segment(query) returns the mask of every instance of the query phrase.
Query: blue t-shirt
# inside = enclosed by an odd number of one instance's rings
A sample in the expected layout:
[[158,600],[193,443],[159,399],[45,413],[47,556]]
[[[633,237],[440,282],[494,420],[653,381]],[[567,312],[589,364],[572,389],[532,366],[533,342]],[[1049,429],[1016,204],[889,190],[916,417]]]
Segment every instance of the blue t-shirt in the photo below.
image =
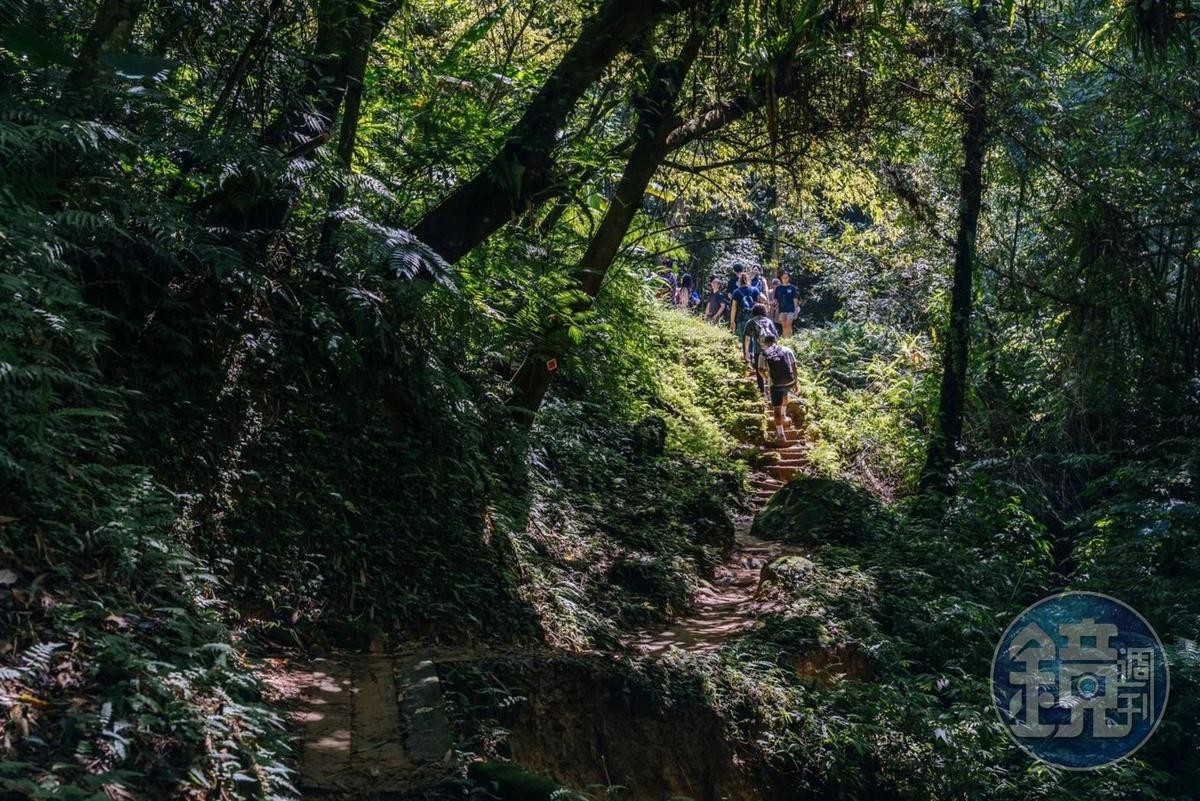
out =
[[778,306],[778,311],[782,313],[792,313],[796,311],[796,303],[797,289],[795,285],[790,284],[784,285],[782,284],[774,289],[774,296]]
[[758,297],[758,292],[753,287],[747,286],[743,286],[736,289],[732,294],[732,300],[739,305],[740,309],[739,313],[751,311]]

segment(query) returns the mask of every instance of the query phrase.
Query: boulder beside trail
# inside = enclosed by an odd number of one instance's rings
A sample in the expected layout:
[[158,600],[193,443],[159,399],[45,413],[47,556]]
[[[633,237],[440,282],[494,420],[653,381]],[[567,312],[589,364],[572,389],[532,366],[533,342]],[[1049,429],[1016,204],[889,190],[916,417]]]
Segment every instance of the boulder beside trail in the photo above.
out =
[[778,490],[754,519],[750,534],[763,539],[808,544],[860,545],[873,538],[884,523],[884,512],[877,500],[867,491],[848,482],[832,479],[797,476]]
[[760,412],[746,412],[738,415],[733,421],[731,433],[735,439],[743,443],[758,446],[765,444],[767,439],[767,421],[765,415]]

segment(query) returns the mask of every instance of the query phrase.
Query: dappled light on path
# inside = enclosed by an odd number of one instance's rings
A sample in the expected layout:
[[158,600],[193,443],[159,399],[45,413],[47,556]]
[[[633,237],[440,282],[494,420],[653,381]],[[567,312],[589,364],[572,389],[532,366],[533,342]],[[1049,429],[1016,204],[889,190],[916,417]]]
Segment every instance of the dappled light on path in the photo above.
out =
[[760,616],[776,610],[777,602],[769,600],[763,592],[762,570],[776,558],[803,553],[799,547],[756,539],[748,533],[750,518],[738,520],[737,538],[732,557],[716,569],[713,581],[704,583],[696,593],[694,614],[675,622],[663,630],[639,632],[626,641],[627,645],[647,655],[659,654],[674,648],[690,652],[714,651],[730,638],[752,629]]
[[[779,610],[779,603],[764,592],[764,571],[774,559],[805,554],[801,547],[781,542],[767,541],[749,534],[753,515],[737,519],[734,548],[728,560],[717,567],[711,581],[703,581],[695,596],[693,613],[663,628],[637,632],[623,642],[627,646],[647,656],[662,654],[674,649],[695,653],[714,651],[731,638],[753,629],[761,616]],[[807,464],[803,437],[790,418],[786,422],[784,439],[767,447],[763,466],[752,474],[750,481],[753,491],[751,506],[755,513],[764,507],[776,491],[800,472]]]

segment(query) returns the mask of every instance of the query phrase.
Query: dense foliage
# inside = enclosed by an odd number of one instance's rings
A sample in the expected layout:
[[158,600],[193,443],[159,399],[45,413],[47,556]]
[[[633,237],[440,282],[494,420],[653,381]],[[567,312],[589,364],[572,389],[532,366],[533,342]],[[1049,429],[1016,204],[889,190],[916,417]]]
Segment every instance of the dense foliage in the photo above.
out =
[[[0,0],[0,705],[0,798],[289,798],[297,795],[282,713],[265,702],[251,655],[280,650],[380,650],[416,642],[618,652],[629,631],[680,614],[731,547],[766,423],[725,329],[661,306],[665,259],[704,285],[738,265],[791,270],[802,293],[796,414],[809,442],[808,471],[757,524],[812,547],[773,569],[776,614],[714,655],[627,666],[648,695],[687,692],[769,782],[842,798],[1191,798],[1196,785],[1200,614],[1197,550],[1200,150],[1195,5],[1188,0],[1072,3],[812,0],[459,0]],[[1152,743],[1121,766],[1076,776],[1029,762],[997,727],[988,704],[987,665],[1000,628],[1027,603],[1064,586],[1126,597],[1151,621],[1173,654],[1171,711]]]

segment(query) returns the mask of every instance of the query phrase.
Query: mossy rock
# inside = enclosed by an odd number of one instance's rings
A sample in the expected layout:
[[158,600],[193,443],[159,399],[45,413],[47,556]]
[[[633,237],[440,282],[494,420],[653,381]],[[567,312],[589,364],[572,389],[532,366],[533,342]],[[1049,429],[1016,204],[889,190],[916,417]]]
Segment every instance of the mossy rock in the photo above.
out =
[[875,537],[885,522],[883,510],[875,498],[863,489],[847,482],[823,478],[797,477],[778,490],[753,521],[751,533],[757,537],[806,544],[828,544],[859,545]]
[[716,499],[708,497],[700,497],[693,502],[691,509],[693,515],[691,525],[695,540],[698,544],[715,548],[725,554],[733,549],[735,534],[735,524],[727,509]]
[[687,587],[680,581],[679,576],[660,560],[650,555],[626,554],[617,558],[609,568],[607,578],[612,585],[619,587],[635,599],[646,599],[655,609],[682,608],[687,604]]
[[509,763],[482,762],[472,764],[468,769],[468,778],[488,791],[493,797],[507,801],[551,801],[555,793],[563,789],[561,785],[551,779],[528,772],[516,765]]
[[734,419],[731,432],[734,437],[741,442],[753,445],[762,445],[766,443],[767,425],[765,414],[746,412],[740,414]]
[[807,421],[807,413],[805,403],[798,399],[791,399],[787,404],[787,414],[796,428],[802,430],[805,426]]

